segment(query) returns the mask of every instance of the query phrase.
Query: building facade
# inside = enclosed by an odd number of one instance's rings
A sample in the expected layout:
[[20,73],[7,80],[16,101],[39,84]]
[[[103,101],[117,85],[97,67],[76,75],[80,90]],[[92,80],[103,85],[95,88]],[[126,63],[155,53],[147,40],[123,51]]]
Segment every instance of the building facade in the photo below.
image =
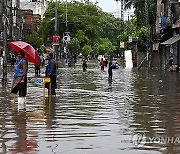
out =
[[20,8],[23,10],[29,10],[29,9],[33,11],[33,14],[37,14],[41,15],[41,18],[43,18],[43,16],[48,6],[46,1],[44,0],[33,0],[31,1],[22,1],[20,4]]
[[161,65],[163,68],[167,68],[169,65],[169,59],[172,58],[173,58],[173,63],[174,69],[179,68],[180,62],[180,1],[178,0],[157,0],[157,10],[156,29],[156,33],[159,37],[158,38],[159,50],[160,54]]

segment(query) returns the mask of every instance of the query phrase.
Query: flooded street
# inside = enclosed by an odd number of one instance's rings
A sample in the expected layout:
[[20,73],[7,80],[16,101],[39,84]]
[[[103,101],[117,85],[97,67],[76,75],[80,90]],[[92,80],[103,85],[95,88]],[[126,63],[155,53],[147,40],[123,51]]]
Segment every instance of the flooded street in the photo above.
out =
[[[47,98],[44,104],[42,94],[43,88],[41,84],[36,84],[28,83],[28,92],[26,100],[26,113],[21,112],[17,112],[17,101],[14,106],[13,97],[9,95],[12,79],[12,73],[8,73],[8,88],[3,88],[0,83],[0,153],[4,153],[13,154],[18,153],[42,154],[46,153],[78,154],[166,154],[180,154],[180,85],[179,74],[166,71],[160,71],[155,69],[146,71],[143,67],[139,72],[137,69],[119,67],[119,69],[113,70],[113,82],[108,82],[108,78],[107,67],[103,73],[96,63],[89,63],[87,71],[83,72],[81,67],[75,67],[69,68],[62,66],[58,70],[58,88],[56,91],[56,96],[50,104]],[[165,137],[178,139],[174,141],[161,141]],[[143,136],[142,141],[146,137],[145,142],[139,142],[138,134]],[[13,67],[8,67],[9,72],[13,72]],[[34,72],[33,68],[30,68],[29,72]],[[31,76],[35,74],[30,73],[27,75]],[[0,65],[0,73],[2,69]]]

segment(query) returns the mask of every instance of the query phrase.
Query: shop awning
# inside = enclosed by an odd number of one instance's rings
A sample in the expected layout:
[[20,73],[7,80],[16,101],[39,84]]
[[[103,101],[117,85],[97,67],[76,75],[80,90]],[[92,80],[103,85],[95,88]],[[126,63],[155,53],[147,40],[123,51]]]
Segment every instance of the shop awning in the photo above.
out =
[[175,36],[161,43],[161,45],[165,45],[169,46],[175,43],[180,40],[180,36]]

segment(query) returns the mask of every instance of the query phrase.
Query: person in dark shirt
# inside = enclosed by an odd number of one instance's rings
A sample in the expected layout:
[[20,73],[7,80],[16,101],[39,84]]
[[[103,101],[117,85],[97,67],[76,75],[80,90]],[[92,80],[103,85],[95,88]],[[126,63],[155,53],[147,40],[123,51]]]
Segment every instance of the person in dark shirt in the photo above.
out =
[[[56,95],[55,90],[57,88],[56,77],[57,79],[56,69],[57,69],[55,60],[53,58],[53,53],[49,53],[47,57],[48,63],[46,67],[45,75],[46,77],[50,77],[51,79],[51,95]],[[46,84],[46,88],[50,89],[49,88],[49,84]]]
[[39,76],[40,74],[40,65],[35,65],[35,76]]
[[83,60],[83,64],[82,65],[83,71],[86,71],[87,69],[87,65],[86,60]]
[[109,63],[108,67],[109,65],[108,70],[108,76],[109,74],[108,79],[111,80],[112,80],[112,66],[113,68],[112,64],[112,60],[111,58]]

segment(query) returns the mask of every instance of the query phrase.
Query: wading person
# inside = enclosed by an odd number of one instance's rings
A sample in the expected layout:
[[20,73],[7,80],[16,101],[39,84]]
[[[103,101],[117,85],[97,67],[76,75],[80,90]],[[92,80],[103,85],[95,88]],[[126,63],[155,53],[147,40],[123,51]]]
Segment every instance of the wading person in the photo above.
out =
[[40,74],[40,65],[35,65],[35,76],[39,76]]
[[173,69],[173,56],[171,55],[169,59],[169,69],[172,73]]
[[17,54],[18,58],[18,60],[15,66],[14,75],[14,77],[12,85],[11,93],[17,94],[17,92],[19,92],[18,103],[18,111],[23,110],[25,110],[25,101],[26,97],[25,99],[27,92],[27,79],[28,65],[27,60],[25,58],[25,53],[23,51],[19,51]]
[[109,74],[108,79],[109,80],[111,81],[112,79],[112,66],[113,68],[112,63],[112,59],[110,59],[108,70],[108,76]]
[[86,60],[83,60],[83,64],[82,65],[83,71],[86,71],[87,69],[87,65]]
[[102,71],[104,71],[104,63],[103,58],[101,58],[100,65]]
[[[46,77],[50,77],[51,79],[51,95],[56,95],[55,90],[57,86],[56,83],[56,75],[57,77],[56,72],[56,63],[54,59],[53,58],[53,53],[49,53],[47,56],[46,60],[48,60],[48,65],[47,63],[45,75]],[[50,92],[49,88],[49,84],[46,84],[46,88],[48,88],[48,92]]]

